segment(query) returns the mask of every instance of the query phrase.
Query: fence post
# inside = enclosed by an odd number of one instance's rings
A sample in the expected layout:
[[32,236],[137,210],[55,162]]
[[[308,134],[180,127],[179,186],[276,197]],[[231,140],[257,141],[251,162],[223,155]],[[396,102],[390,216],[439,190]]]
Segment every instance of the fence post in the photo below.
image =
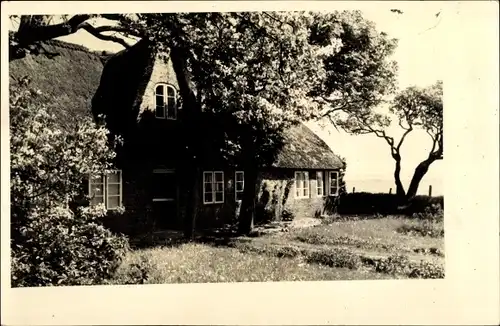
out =
[[389,189],[389,194],[392,194],[392,188]]
[[432,185],[429,185],[428,196],[431,197],[432,195]]
[[352,193],[355,193],[355,187],[353,187]]

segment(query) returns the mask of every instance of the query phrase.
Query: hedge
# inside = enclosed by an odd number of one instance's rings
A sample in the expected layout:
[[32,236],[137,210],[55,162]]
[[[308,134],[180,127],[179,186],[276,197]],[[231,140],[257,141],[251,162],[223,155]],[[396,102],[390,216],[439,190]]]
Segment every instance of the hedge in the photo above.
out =
[[338,203],[337,212],[341,215],[353,215],[376,214],[387,215],[404,213],[410,215],[424,212],[426,207],[437,204],[444,208],[444,196],[439,196],[433,197],[421,195],[415,197],[407,208],[402,211],[397,207],[400,206],[396,194],[374,193],[361,192],[357,193],[348,193],[341,196]]

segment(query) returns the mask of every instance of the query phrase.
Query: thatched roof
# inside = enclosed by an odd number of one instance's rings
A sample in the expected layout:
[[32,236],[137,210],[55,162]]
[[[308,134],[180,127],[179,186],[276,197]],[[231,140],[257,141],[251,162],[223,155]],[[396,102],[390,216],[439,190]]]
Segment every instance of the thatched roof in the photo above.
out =
[[41,91],[54,113],[61,117],[61,123],[65,124],[75,121],[79,117],[90,114],[91,100],[99,84],[106,56],[89,50],[85,47],[56,40],[42,42],[41,54],[29,54],[23,58],[9,61],[9,70],[10,82],[14,83],[24,77],[28,77],[31,81],[31,86]]
[[338,169],[344,167],[341,158],[333,153],[329,146],[317,135],[305,125],[301,124],[293,127],[286,132],[285,139],[285,144],[283,148],[278,154],[277,159],[273,165],[273,167],[299,169]]

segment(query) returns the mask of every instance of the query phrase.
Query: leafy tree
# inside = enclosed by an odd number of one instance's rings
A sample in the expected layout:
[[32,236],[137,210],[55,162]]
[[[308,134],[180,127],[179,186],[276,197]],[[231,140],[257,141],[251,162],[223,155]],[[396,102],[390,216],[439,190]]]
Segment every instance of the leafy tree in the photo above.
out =
[[[327,53],[324,48],[310,43],[308,30],[315,17],[302,13],[281,12],[269,13],[223,13],[181,14],[158,20],[158,24],[163,24],[170,30],[167,35],[153,36],[159,46],[171,49],[173,64],[182,57],[197,91],[196,106],[205,112],[210,112],[227,122],[227,142],[235,145],[229,155],[236,159],[245,171],[245,187],[239,225],[240,232],[246,233],[251,230],[255,208],[256,186],[258,168],[272,163],[275,154],[282,144],[282,132],[292,125],[313,117],[319,106],[312,101],[309,95],[313,88],[325,75],[321,63],[321,54]],[[163,31],[161,27],[151,31],[158,34]],[[151,21],[157,17],[147,16]],[[177,50],[183,54],[177,56]]]
[[[412,86],[398,93],[393,100],[389,112],[397,118],[398,124],[403,130],[403,134],[398,140],[388,135],[386,129],[391,123],[390,116],[375,112],[351,111],[346,115],[337,118],[336,123],[353,134],[373,134],[385,140],[390,147],[391,155],[395,161],[394,177],[398,196],[406,201],[410,201],[416,196],[420,182],[433,162],[443,159],[443,123],[442,82],[438,81],[434,85],[424,88]],[[405,190],[400,178],[401,164],[401,148],[407,136],[417,128],[423,129],[428,134],[432,141],[432,146],[426,159],[420,162],[416,167],[407,192]]]
[[98,283],[110,276],[127,246],[126,239],[113,234],[99,223],[98,218],[104,215],[105,211],[104,207],[89,208],[76,205],[85,195],[84,181],[91,174],[98,175],[112,168],[112,161],[115,155],[108,141],[107,129],[103,126],[97,126],[90,119],[86,119],[71,128],[61,128],[60,118],[53,115],[40,99],[40,93],[31,88],[25,78],[20,85],[11,85],[10,96],[11,214],[12,281],[14,286],[23,286],[93,284]]

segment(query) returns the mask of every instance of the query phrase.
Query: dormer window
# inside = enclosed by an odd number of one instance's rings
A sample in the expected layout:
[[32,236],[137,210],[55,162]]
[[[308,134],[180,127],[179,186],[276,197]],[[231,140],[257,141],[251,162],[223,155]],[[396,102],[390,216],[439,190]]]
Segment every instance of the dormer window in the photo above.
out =
[[170,85],[164,84],[158,84],[155,89],[155,92],[156,118],[161,119],[177,120],[177,102],[176,91],[174,87]]

